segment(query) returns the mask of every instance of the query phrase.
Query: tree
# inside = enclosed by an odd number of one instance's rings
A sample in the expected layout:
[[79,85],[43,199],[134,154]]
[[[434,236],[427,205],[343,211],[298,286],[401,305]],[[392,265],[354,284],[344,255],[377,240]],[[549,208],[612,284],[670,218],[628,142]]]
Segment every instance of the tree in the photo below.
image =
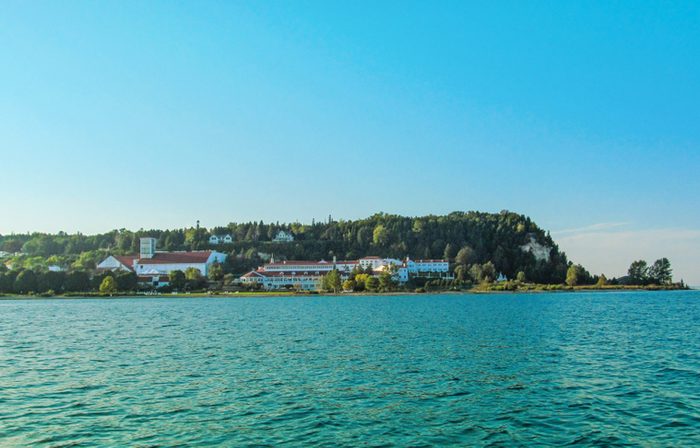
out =
[[582,265],[578,264],[575,265],[571,264],[567,270],[566,279],[565,281],[568,286],[584,285],[594,284],[594,279],[591,275]]
[[117,289],[121,291],[135,291],[137,288],[137,275],[133,272],[122,272],[117,274],[115,278]]
[[571,264],[567,270],[566,277],[566,284],[570,286],[574,286],[577,285],[578,281],[578,270],[576,266],[572,264]]
[[340,274],[337,269],[333,269],[325,275],[322,279],[322,289],[327,291],[331,291],[336,293],[340,290],[342,286]]
[[112,275],[107,275],[102,281],[99,287],[100,293],[105,294],[114,294],[117,290],[117,283]]
[[633,284],[646,284],[648,281],[648,269],[647,262],[643,260],[638,260],[631,263],[631,264],[628,270],[628,274],[632,280]]
[[598,279],[596,286],[601,287],[607,285],[608,283],[606,276],[603,274],[601,274]]
[[378,283],[379,281],[379,286],[382,290],[386,291],[390,291],[395,287],[395,283],[393,279],[390,271],[384,270],[379,276]]
[[194,267],[190,267],[185,270],[184,274],[186,279],[186,289],[195,290],[202,289],[206,287],[206,279],[202,275],[200,270]]
[[496,269],[493,263],[490,261],[482,265],[482,281],[487,282],[491,282],[495,281],[497,277],[496,273]]
[[202,275],[200,270],[196,268],[192,267],[188,267],[185,271],[184,273],[187,280],[198,280],[200,279]]
[[481,283],[482,281],[482,266],[478,264],[474,263],[469,270],[469,275],[474,283]]
[[344,281],[342,286],[344,291],[354,291],[357,285],[354,279],[348,279]]
[[379,281],[376,277],[372,276],[368,276],[365,282],[365,289],[371,291],[375,291],[378,289],[379,285]]
[[371,276],[365,273],[360,273],[355,276],[355,284],[356,282],[355,289],[357,291],[361,291],[365,290],[367,279]]
[[61,292],[63,288],[66,275],[65,272],[60,272],[48,271],[38,275],[37,281],[38,287],[38,291],[45,292],[51,291],[56,292]]
[[460,264],[455,267],[454,272],[457,280],[461,281],[461,282],[466,280],[468,276],[468,271],[465,265]]
[[82,271],[75,271],[66,275],[64,286],[65,291],[76,292],[81,292],[88,291],[90,287],[90,279],[87,273]]
[[455,255],[454,252],[454,247],[451,243],[447,243],[444,250],[443,255],[443,259],[450,261]]
[[526,276],[524,272],[523,271],[519,271],[516,276],[516,280],[521,283],[525,283],[526,281]]
[[375,245],[385,245],[388,241],[389,232],[387,230],[381,223],[374,228],[373,233],[373,241]]
[[461,248],[457,253],[455,259],[455,263],[459,265],[468,266],[476,261],[475,255],[475,251],[470,246],[466,245]]
[[224,275],[223,266],[219,263],[213,263],[209,269],[208,274],[208,278],[213,281],[218,281],[222,279]]
[[670,261],[666,258],[662,258],[655,261],[653,265],[648,269],[648,276],[651,281],[657,284],[666,284],[671,283],[672,279],[672,271]]
[[36,274],[31,270],[24,270],[18,274],[15,280],[14,284],[14,288],[16,292],[24,294],[31,292],[35,292],[37,289],[37,281]]

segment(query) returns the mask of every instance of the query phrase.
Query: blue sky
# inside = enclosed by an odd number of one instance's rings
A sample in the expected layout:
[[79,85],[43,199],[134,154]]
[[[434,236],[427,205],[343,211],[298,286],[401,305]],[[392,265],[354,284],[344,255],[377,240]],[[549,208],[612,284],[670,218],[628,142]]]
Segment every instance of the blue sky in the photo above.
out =
[[620,275],[632,258],[669,256],[677,274],[700,284],[700,4],[696,2],[168,2],[35,2],[2,2],[0,10],[0,167],[4,189],[0,233],[63,230],[89,233],[118,228],[183,227],[200,220],[205,227],[247,220],[308,221],[325,217],[358,218],[380,211],[410,215],[466,210],[498,211],[508,209],[528,215],[551,232],[573,259],[593,269]]

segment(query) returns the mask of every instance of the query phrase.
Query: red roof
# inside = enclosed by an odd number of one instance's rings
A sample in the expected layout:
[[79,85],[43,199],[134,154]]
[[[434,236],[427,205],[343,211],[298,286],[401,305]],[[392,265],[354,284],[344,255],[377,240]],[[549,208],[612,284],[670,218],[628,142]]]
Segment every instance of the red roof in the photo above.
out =
[[138,259],[137,264],[142,265],[167,264],[206,263],[212,253],[211,251],[195,251],[191,252],[158,252],[151,258]]
[[326,275],[330,271],[271,271],[258,270],[256,271],[252,271],[242,276],[246,278],[257,277],[318,277]]
[[273,263],[269,263],[266,265],[270,266],[281,267],[295,265],[327,265],[332,263],[324,260],[318,261],[313,261],[291,260],[287,261],[277,262]]
[[133,270],[133,261],[137,259],[138,259],[138,257],[134,255],[127,255],[125,256],[114,256],[114,258],[118,260],[121,264],[125,266],[131,270]]

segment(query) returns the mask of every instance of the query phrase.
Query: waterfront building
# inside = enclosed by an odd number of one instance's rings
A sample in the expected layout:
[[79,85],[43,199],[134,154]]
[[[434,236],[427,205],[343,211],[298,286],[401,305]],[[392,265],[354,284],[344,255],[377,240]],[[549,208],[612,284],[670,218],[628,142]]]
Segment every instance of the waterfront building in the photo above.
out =
[[101,271],[116,271],[133,272],[137,275],[139,283],[158,287],[167,285],[169,272],[177,270],[184,271],[190,268],[198,269],[202,275],[206,276],[211,265],[215,263],[223,263],[226,258],[226,254],[217,251],[161,252],[156,250],[156,238],[145,237],[140,239],[140,255],[130,255],[122,256],[110,255],[97,265],[97,269]]
[[452,279],[449,269],[449,263],[445,260],[410,260],[408,257],[404,260],[371,256],[357,260],[329,261],[324,260],[316,261],[309,261],[291,260],[276,262],[273,256],[270,262],[240,277],[241,283],[245,285],[257,284],[264,290],[280,289],[319,290],[322,277],[334,269],[338,270],[342,280],[347,279],[355,268],[360,268],[364,270],[371,268],[373,275],[378,275],[389,269],[395,281],[403,285],[412,277],[425,277],[447,279]]

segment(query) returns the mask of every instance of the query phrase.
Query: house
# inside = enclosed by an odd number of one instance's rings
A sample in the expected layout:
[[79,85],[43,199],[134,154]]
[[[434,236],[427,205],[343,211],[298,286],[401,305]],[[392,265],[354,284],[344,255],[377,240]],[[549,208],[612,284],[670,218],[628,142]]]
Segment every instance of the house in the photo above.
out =
[[292,242],[294,241],[294,237],[291,232],[288,232],[280,230],[277,234],[273,239],[274,242]]
[[211,235],[209,238],[209,245],[229,244],[233,242],[233,237],[229,234],[225,235]]
[[198,269],[202,275],[206,277],[211,264],[225,262],[226,254],[215,251],[165,252],[156,252],[156,238],[140,238],[140,255],[133,255],[119,256],[111,255],[96,266],[98,270],[133,272],[137,275],[139,283],[157,287],[167,285],[169,281],[168,274],[176,270],[184,271],[190,268]]

